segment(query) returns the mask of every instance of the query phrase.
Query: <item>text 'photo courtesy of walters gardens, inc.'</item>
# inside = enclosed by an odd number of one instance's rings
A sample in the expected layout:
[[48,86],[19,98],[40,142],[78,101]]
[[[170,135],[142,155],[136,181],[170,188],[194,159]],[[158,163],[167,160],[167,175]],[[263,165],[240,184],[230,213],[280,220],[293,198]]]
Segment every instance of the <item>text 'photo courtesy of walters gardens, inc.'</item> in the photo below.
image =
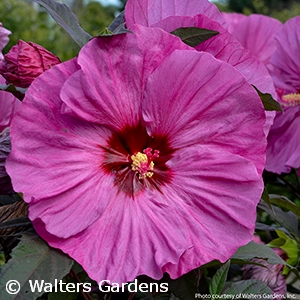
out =
[[206,300],[204,299],[225,300],[242,299],[249,300],[253,300],[260,299],[258,300],[267,299],[288,299],[292,300],[293,299],[297,299],[295,294],[287,293],[288,294],[276,293],[272,294],[264,293],[256,294],[258,293],[246,293],[226,294],[227,293],[219,294],[207,294],[195,293],[195,299],[199,299]]

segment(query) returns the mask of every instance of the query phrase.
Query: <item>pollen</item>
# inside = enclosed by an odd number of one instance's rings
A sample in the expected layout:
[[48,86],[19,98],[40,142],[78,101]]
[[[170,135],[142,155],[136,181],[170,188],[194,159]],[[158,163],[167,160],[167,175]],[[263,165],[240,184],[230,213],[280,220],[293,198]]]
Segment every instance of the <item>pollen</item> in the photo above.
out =
[[286,107],[294,106],[299,105],[300,105],[300,94],[294,93],[290,94],[289,94],[282,96],[282,101],[283,101],[282,105]]
[[148,148],[142,151],[144,153],[138,152],[134,155],[131,155],[132,164],[131,165],[132,170],[138,174],[139,178],[140,179],[144,179],[147,177],[152,177],[154,173],[155,172],[151,172],[154,170],[154,164],[153,159],[157,157],[159,157],[159,151],[157,150],[156,149],[152,155],[152,148]]

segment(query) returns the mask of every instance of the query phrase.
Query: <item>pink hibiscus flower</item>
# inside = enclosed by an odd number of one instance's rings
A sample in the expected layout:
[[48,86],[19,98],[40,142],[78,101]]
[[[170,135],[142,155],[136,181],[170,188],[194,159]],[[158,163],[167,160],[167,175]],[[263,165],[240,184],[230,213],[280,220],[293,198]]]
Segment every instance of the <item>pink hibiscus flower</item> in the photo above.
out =
[[[215,57],[232,65],[246,78],[249,83],[255,86],[263,93],[269,93],[276,99],[277,97],[272,79],[264,64],[255,57],[249,50],[244,48],[236,38],[231,34],[227,30],[228,25],[225,21],[215,5],[206,0],[176,0],[165,2],[158,0],[128,0],[125,9],[125,16],[126,24],[129,29],[131,25],[136,23],[146,26],[161,28],[169,32],[182,27],[194,27],[203,28],[219,32],[220,33],[195,47],[196,50],[208,52]],[[275,116],[275,112],[267,112],[267,119],[264,129],[267,134]]]
[[9,37],[8,37],[11,33],[12,32],[3,27],[1,21],[0,23],[0,60],[4,59],[3,58],[2,49],[3,51],[3,49],[9,41]]
[[299,129],[300,115],[300,60],[299,53],[300,49],[299,45],[300,41],[300,17],[298,16],[286,22],[276,36],[277,48],[271,58],[271,62],[274,67],[272,74],[277,89],[280,96],[281,103],[284,109],[284,113],[277,113],[274,123],[270,131],[268,139],[266,170],[276,173],[289,173],[292,168],[300,168],[300,133]]
[[[0,91],[0,194],[4,194],[12,192],[12,188],[9,176],[7,174],[5,168],[5,162],[8,155],[10,153],[11,147],[9,135],[9,127],[13,117],[15,114],[20,103],[21,102],[8,92]],[[0,74],[0,84],[4,84],[5,80]]]
[[38,77],[29,88],[12,125],[11,132],[13,149],[8,159],[7,168],[16,191],[22,191],[25,201],[29,203],[29,215],[37,231],[51,246],[59,248],[80,263],[92,279],[98,281],[106,279],[118,283],[130,281],[143,274],[159,280],[165,271],[175,278],[214,259],[225,262],[238,248],[251,240],[255,226],[256,208],[264,185],[260,175],[264,167],[265,136],[263,132],[264,111],[256,93],[240,73],[228,64],[215,59],[212,55],[196,51],[182,43],[180,39],[161,30],[134,25],[130,29],[135,33],[93,39],[81,49],[78,58],[55,66]]

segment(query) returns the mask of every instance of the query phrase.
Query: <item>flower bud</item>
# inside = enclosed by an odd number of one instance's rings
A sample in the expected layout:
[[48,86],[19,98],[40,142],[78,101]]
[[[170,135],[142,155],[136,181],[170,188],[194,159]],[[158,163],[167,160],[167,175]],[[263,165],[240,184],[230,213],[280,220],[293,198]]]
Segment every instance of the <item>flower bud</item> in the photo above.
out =
[[29,86],[36,77],[53,66],[61,62],[55,55],[39,45],[32,42],[26,42],[19,40],[17,44],[11,48],[11,50],[4,56],[4,60],[0,64],[0,74],[6,79],[6,83],[8,84],[12,83],[16,86],[25,88]]

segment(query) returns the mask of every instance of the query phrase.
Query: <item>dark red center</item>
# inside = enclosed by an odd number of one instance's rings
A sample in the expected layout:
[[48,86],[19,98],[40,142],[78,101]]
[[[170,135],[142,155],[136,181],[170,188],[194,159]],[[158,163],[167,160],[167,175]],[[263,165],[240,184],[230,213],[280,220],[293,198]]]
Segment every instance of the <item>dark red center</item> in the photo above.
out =
[[[109,139],[106,146],[100,146],[105,150],[104,161],[102,167],[106,173],[115,175],[115,184],[118,188],[119,192],[123,192],[133,198],[146,188],[161,190],[162,186],[170,182],[172,178],[172,172],[166,163],[172,156],[175,150],[170,145],[168,136],[164,135],[159,135],[149,136],[146,131],[146,128],[140,123],[135,126],[130,126],[128,125],[118,132],[114,132]],[[140,179],[138,173],[132,170],[132,161],[131,156],[143,152],[149,148],[154,149],[159,152],[159,156],[153,156],[151,160],[154,162],[153,176]]]

